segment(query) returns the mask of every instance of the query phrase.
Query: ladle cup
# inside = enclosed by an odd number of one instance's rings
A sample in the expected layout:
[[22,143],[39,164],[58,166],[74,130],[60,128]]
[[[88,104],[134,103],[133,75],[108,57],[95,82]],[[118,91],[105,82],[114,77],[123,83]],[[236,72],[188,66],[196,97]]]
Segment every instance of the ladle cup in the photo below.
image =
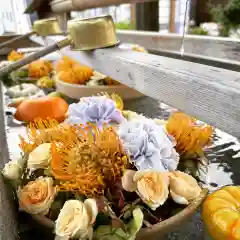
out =
[[59,24],[56,18],[50,18],[48,19],[36,20],[33,25],[33,30],[30,32],[20,36],[14,38],[4,42],[1,44],[0,45],[0,49],[1,49],[7,46],[16,42],[27,38],[35,34],[39,36],[44,37],[51,35],[57,35],[62,34]]
[[91,50],[113,46],[115,46],[119,41],[117,40],[115,27],[111,15],[96,17],[92,18],[80,19],[76,19],[68,21],[68,29],[69,35],[64,39],[51,45],[46,47],[42,50],[25,57],[24,58],[9,65],[0,69],[0,77],[1,77],[23,66],[52,52],[59,50],[64,47],[70,45],[72,50],[78,50],[76,51],[85,50]]

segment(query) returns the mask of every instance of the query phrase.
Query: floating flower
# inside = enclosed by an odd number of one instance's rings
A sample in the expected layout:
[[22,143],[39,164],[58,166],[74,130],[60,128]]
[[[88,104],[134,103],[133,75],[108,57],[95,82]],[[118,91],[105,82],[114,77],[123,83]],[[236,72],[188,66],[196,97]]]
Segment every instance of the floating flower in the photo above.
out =
[[40,169],[44,169],[48,168],[51,158],[51,143],[43,143],[33,150],[29,155],[28,161],[27,164],[28,168],[33,170]]
[[48,213],[51,206],[54,201],[56,194],[56,189],[53,185],[53,179],[49,177],[42,177],[30,182],[18,191],[18,197],[19,201],[20,209],[31,214],[40,214],[45,215]]
[[11,52],[8,56],[8,61],[17,61],[22,59],[23,57],[24,59],[24,53],[18,52],[14,50],[12,51]]
[[174,171],[176,172],[172,172],[169,176],[170,180],[170,194],[175,202],[181,204],[185,204],[185,205],[189,204],[189,202],[193,200],[199,196],[201,192],[201,189],[198,184],[196,180],[191,176],[183,172],[179,171]]
[[56,229],[55,227],[56,235],[62,238],[67,239],[71,238],[86,239],[86,238],[90,239],[92,238],[93,230],[92,226],[95,221],[98,211],[97,205],[95,199],[88,199],[83,202],[76,200],[70,200],[66,201],[56,221]]
[[166,125],[167,132],[175,138],[176,142],[176,149],[178,153],[182,156],[189,157],[193,158],[199,155],[203,155],[203,151],[204,147],[205,147],[211,143],[213,132],[213,128],[206,124],[198,122],[197,120],[181,112],[174,112],[169,119]]
[[78,124],[85,124],[90,123],[97,124],[97,126],[101,126],[105,123],[107,124],[114,123],[118,124],[125,120],[120,110],[118,110],[114,101],[104,96],[97,96],[93,97],[84,97],[78,102],[80,103],[74,103],[69,106],[68,113],[68,118],[66,119],[66,123],[73,125]]
[[179,161],[179,157],[174,148],[174,144],[167,135],[163,125],[156,124],[153,120],[140,118],[142,119],[134,119],[130,121],[126,121],[120,124],[118,132],[121,139],[123,143],[125,149],[129,155],[132,161],[138,170],[153,169],[157,171],[171,171],[176,170]]
[[168,174],[166,173],[159,173],[161,172],[147,170],[143,171],[139,171],[127,170],[122,178],[122,185],[125,190],[131,192],[136,191],[136,192],[143,201],[144,202],[153,210],[155,210],[160,206],[164,204],[168,197],[169,193],[168,186],[169,188],[169,181]]
[[5,164],[4,169],[3,167],[2,173],[5,178],[9,180],[17,180],[21,178],[23,167],[19,160],[12,160]]

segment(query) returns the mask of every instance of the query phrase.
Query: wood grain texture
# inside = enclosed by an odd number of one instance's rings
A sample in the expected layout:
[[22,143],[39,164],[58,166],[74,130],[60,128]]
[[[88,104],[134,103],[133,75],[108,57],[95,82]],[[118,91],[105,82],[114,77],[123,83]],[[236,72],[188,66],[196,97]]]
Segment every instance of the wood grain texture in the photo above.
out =
[[58,13],[73,11],[85,10],[95,8],[105,7],[108,6],[124,4],[129,3],[138,3],[147,2],[158,1],[156,0],[96,0],[54,0],[50,2],[51,8],[53,12]]
[[238,72],[202,65],[197,63],[193,63],[180,60],[143,53],[126,51],[115,48],[96,50],[92,52],[72,52],[68,48],[64,48],[62,53],[76,59],[83,64],[85,64],[135,89],[144,94],[161,101],[171,106],[187,113],[193,116],[235,136],[240,138],[240,73]]
[[[190,35],[186,35],[185,39],[184,48],[186,53],[202,55],[217,58],[230,59],[240,61],[240,40],[236,39],[217,37],[202,36]],[[147,49],[163,50],[176,51],[180,51],[181,44],[181,40],[182,36],[179,34],[165,34],[152,32],[134,31],[128,31],[118,30],[117,33],[118,37],[121,42],[139,44],[143,46]]]

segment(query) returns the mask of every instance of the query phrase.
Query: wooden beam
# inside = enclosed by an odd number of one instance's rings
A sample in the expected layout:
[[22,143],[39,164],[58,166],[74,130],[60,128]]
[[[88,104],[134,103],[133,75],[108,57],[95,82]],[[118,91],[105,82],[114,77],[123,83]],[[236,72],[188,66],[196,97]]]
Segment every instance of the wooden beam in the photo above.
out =
[[136,6],[136,30],[153,31],[159,32],[159,6],[158,2],[146,2],[144,3],[137,3]]
[[185,112],[234,136],[240,138],[240,72],[232,71],[176,59],[142,53],[123,50],[117,48],[101,49],[90,52],[76,52],[72,51],[68,48],[61,50],[63,54],[72,57],[106,75],[118,80],[122,83],[166,104]]
[[170,3],[170,9],[169,24],[169,31],[170,33],[174,33],[176,32],[175,29],[175,23],[176,7],[176,0],[171,0]]
[[131,4],[131,25],[135,27],[136,27],[136,4]]
[[109,6],[114,5],[118,5],[127,3],[131,3],[150,2],[158,1],[156,0],[96,0],[54,0],[50,2],[53,13],[54,12],[61,12],[76,11],[80,11],[93,8],[97,8]]

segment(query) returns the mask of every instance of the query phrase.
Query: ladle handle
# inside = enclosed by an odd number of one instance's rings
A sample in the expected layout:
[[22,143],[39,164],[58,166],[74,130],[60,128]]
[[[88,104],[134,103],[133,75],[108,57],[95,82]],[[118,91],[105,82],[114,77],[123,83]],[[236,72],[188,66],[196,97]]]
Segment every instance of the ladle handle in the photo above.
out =
[[19,36],[4,42],[1,44],[0,45],[0,49],[5,48],[3,47],[7,47],[6,46],[18,41],[25,39],[34,34],[36,33],[33,31],[31,32],[30,32],[26,34]]
[[38,52],[31,54],[28,56],[24,57],[24,58],[9,65],[0,69],[0,78],[5,75],[15,70],[28,64],[33,61],[38,59],[46,55],[62,48],[70,44],[70,42],[71,42],[69,38],[66,38],[59,42],[55,43],[52,45],[46,47],[42,50]]

